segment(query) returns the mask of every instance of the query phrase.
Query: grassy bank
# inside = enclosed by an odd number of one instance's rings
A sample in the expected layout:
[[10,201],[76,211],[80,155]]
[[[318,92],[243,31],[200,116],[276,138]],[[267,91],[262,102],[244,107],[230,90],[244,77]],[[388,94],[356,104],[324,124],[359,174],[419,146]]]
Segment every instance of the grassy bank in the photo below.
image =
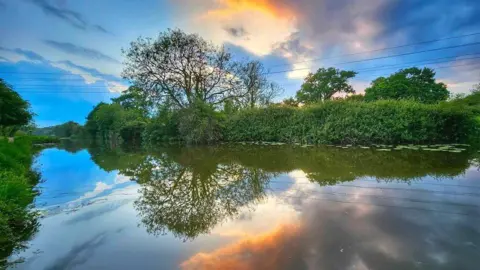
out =
[[385,144],[416,143],[442,143],[465,142],[478,131],[476,121],[471,111],[463,108],[439,105],[430,105],[409,101],[348,102],[342,101],[334,101],[302,108],[274,107],[242,111],[226,120],[223,139],[227,141],[267,141],[310,144],[368,144],[381,143]]
[[37,220],[37,214],[31,208],[32,203],[37,193],[34,188],[40,178],[39,174],[31,169],[33,161],[34,155],[32,144],[32,138],[28,137],[20,137],[15,139],[14,143],[10,143],[4,138],[0,139],[0,243],[0,269],[6,267],[6,261],[8,257],[12,252],[20,250],[24,244],[37,229],[38,225]]

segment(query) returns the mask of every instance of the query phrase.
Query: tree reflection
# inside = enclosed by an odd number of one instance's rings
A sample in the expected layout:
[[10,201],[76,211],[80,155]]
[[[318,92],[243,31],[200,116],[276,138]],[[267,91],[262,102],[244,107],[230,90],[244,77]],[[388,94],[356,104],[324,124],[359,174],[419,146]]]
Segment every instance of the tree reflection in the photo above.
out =
[[159,156],[149,156],[136,174],[139,182],[142,183],[141,194],[135,205],[148,232],[156,235],[165,233],[169,231],[179,238],[185,239],[192,239],[203,233],[207,233],[212,227],[227,218],[235,216],[241,208],[259,201],[264,197],[264,191],[268,182],[272,175],[257,168],[247,168],[236,163],[218,164],[213,167],[211,163],[196,162],[196,164],[181,164],[172,160],[166,153]]
[[132,150],[118,150],[94,148],[89,149],[95,162],[106,171],[118,170],[121,174],[129,176],[141,185],[140,196],[134,204],[148,232],[157,235],[169,232],[185,240],[192,239],[203,233],[208,233],[215,225],[238,214],[241,209],[254,205],[265,197],[265,191],[271,179],[278,174],[290,172],[294,170],[302,170],[310,181],[323,185],[332,185],[365,177],[373,177],[380,181],[401,181],[406,182],[422,179],[427,176],[445,179],[452,178],[465,172],[475,159],[476,152],[454,153],[407,150],[391,152],[380,152],[373,149],[343,149],[328,147],[305,148],[289,146],[254,146],[225,145],[212,147],[171,147],[159,149],[154,153],[149,153]]

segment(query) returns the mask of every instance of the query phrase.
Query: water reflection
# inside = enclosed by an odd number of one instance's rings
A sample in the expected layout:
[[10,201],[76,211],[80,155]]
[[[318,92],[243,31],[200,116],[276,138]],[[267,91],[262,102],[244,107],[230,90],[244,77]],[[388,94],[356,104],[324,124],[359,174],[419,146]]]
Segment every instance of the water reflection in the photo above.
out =
[[[477,169],[479,152],[467,151],[462,153],[432,152],[408,150],[383,152],[367,149],[342,149],[326,147],[260,146],[223,145],[214,147],[167,147],[150,151],[93,147],[71,154],[57,150],[45,150],[53,164],[43,172],[56,190],[62,185],[77,191],[66,204],[83,200],[74,211],[58,211],[43,220],[41,230],[33,244],[33,249],[43,252],[38,255],[31,251],[21,269],[280,269],[474,269],[479,263],[480,229],[477,225],[479,220],[480,175]],[[79,171],[77,177],[69,176],[65,182],[65,171]],[[53,196],[53,191],[46,190],[46,195]],[[51,199],[45,197],[41,200],[50,203]]]
[[[235,217],[242,207],[254,205],[262,200],[271,184],[289,184],[276,178],[279,174],[299,170],[305,172],[306,179],[322,186],[329,186],[369,176],[378,181],[398,181],[409,182],[428,176],[445,180],[462,174],[470,165],[470,153],[439,153],[416,151],[381,152],[368,149],[344,149],[321,147],[308,149],[288,146],[274,147],[216,146],[218,147],[203,147],[183,148],[173,147],[161,149],[154,153],[131,151],[110,150],[98,148],[89,149],[93,161],[106,171],[118,170],[122,174],[130,177],[141,185],[139,198],[134,203],[144,226],[150,234],[159,235],[169,232],[184,240],[193,239],[199,235],[208,233],[214,226],[228,218]],[[305,196],[304,192],[296,196]]]
[[138,182],[142,184],[139,199],[135,202],[135,206],[141,217],[149,233],[158,234],[169,232],[180,238],[189,239],[197,237],[200,233],[208,233],[211,228],[224,219],[236,215],[240,208],[259,201],[263,197],[267,182],[273,175],[256,168],[246,168],[237,164],[224,164],[210,163],[209,158],[196,157],[192,163],[187,162],[179,163],[173,161],[167,154],[156,156],[149,156],[134,174]]

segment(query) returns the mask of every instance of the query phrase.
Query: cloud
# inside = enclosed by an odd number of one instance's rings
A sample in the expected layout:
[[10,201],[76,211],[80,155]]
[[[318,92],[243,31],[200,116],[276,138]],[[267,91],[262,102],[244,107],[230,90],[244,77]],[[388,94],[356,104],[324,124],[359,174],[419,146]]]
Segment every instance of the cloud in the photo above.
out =
[[125,85],[121,83],[113,82],[107,82],[107,87],[110,92],[115,93],[121,93],[129,88]]
[[53,5],[46,0],[27,0],[32,3],[41,9],[46,15],[54,17],[60,19],[74,27],[78,29],[86,31],[88,30],[92,30],[104,33],[111,33],[104,28],[98,25],[90,25],[84,18],[81,14],[75,11],[66,8],[60,7]]
[[87,26],[88,26],[87,22],[83,19],[82,15],[77,12],[64,8],[60,8],[50,4],[47,0],[30,0],[30,2],[41,8],[44,13],[50,16],[52,16],[62,20],[74,27],[83,30],[87,30]]
[[24,55],[27,58],[33,61],[35,61],[46,62],[47,60],[38,54],[32,51],[22,49],[18,48],[17,48],[13,50],[15,51],[13,52]]
[[2,52],[2,54],[1,58],[7,61],[16,62],[24,60],[26,60],[34,62],[47,62],[47,60],[38,54],[32,51],[18,48],[14,49],[10,49],[2,47],[0,47],[0,52]]
[[59,42],[51,40],[45,40],[44,42],[48,45],[66,53],[75,55],[87,58],[92,58],[98,60],[106,61],[107,62],[119,64],[120,62],[117,60],[98,51],[97,50],[80,46],[67,42]]
[[96,249],[105,244],[106,237],[106,233],[102,232],[89,239],[82,243],[74,246],[69,250],[67,254],[55,259],[55,261],[50,265],[45,268],[49,270],[58,269],[72,269],[81,266],[88,261],[91,256],[95,253]]
[[102,80],[109,81],[119,81],[122,79],[119,77],[107,74],[101,72],[96,69],[78,65],[70,61],[66,60],[67,61],[60,61],[53,63],[55,65],[71,72],[74,74],[90,76],[89,78],[92,79],[92,78],[97,80],[94,81]]
[[[0,47],[0,60],[14,63],[24,61],[36,63],[40,63],[66,71],[71,74],[79,75],[87,85],[99,82],[103,82],[106,89],[113,93],[119,93],[127,89],[128,85],[124,83],[120,77],[107,74],[101,72],[96,69],[78,65],[70,61],[49,61],[42,56],[32,51],[19,48],[11,49]],[[67,79],[72,79],[71,77]]]
[[[259,56],[264,56],[270,54],[273,49],[273,45],[286,39],[295,29],[288,10],[279,10],[273,9],[269,1],[258,1],[208,0],[200,4],[196,1],[190,0],[181,0],[179,4],[180,14],[189,18],[182,23],[181,28],[188,32],[196,32],[206,39],[218,44],[230,43],[243,48],[249,53]],[[193,5],[197,6],[195,10],[186,10],[182,7]],[[248,38],[239,38],[240,36],[248,34]]]
[[227,33],[234,37],[244,37],[248,35],[248,32],[242,27],[226,27],[225,30]]
[[113,93],[120,93],[126,90],[129,86],[121,82],[121,78],[114,76],[102,73],[95,69],[82,66],[75,64],[70,61],[61,61],[52,63],[53,66],[66,70],[73,74],[77,74],[83,78],[87,84],[95,83],[99,81],[105,81],[105,86],[109,91]]
[[92,28],[100,32],[107,34],[112,34],[111,32],[107,30],[103,27],[99,25],[93,25]]
[[[306,68],[306,71],[288,73],[287,78],[296,79],[321,66],[335,66],[335,61],[321,61],[312,59],[327,58],[344,54],[362,52],[387,47],[474,32],[480,27],[480,18],[476,14],[480,13],[480,3],[475,0],[461,0],[453,6],[449,0],[428,1],[404,0],[370,0],[367,5],[360,1],[338,0],[207,0],[190,10],[182,10],[183,14],[196,19],[184,23],[187,31],[197,32],[206,38],[218,43],[229,43],[243,48],[248,52],[262,57],[274,53],[288,60],[290,68]],[[356,64],[355,67],[362,67],[390,61],[403,62],[403,57],[367,63]],[[455,42],[468,42],[466,38],[441,43],[427,44],[423,47],[442,45],[447,46]],[[383,54],[383,51],[359,55],[354,58]],[[180,5],[190,7],[194,0],[182,0]],[[438,17],[438,9],[450,11]],[[244,32],[248,34],[248,39],[237,38]],[[459,50],[451,53],[458,55],[463,53]],[[277,70],[290,69],[286,67]],[[467,48],[471,51],[475,48]]]
[[[287,221],[269,232],[255,235],[248,235],[239,240],[211,251],[198,253],[186,260],[180,265],[182,269],[397,269],[418,269],[419,262],[433,269],[450,268],[468,269],[476,265],[476,261],[469,259],[477,251],[469,243],[480,236],[480,231],[474,223],[475,217],[463,217],[439,214],[426,211],[407,210],[393,206],[415,207],[419,205],[406,202],[392,201],[387,202],[381,198],[383,192],[369,190],[366,195],[358,190],[357,197],[345,200],[344,196],[336,197],[313,194],[293,197],[301,199],[299,220],[292,222]],[[303,180],[304,174],[295,171],[291,176]],[[381,196],[377,199],[367,199],[372,193]],[[438,195],[426,195],[431,197],[439,200]],[[292,202],[285,199],[285,203],[294,206]],[[469,236],[464,236],[465,229],[470,232]],[[356,203],[340,203],[352,200]],[[376,206],[377,205],[392,205],[392,207]],[[308,184],[308,180],[297,184]],[[238,229],[243,230],[243,223]],[[284,198],[289,198],[287,194]]]
[[[295,225],[286,225],[263,235],[247,238],[237,243],[221,248],[210,253],[199,253],[181,264],[181,269],[273,269],[286,269],[285,266],[289,264],[289,260],[293,254],[289,252],[296,251],[294,241],[299,236],[300,228]],[[298,269],[303,269],[299,264]]]

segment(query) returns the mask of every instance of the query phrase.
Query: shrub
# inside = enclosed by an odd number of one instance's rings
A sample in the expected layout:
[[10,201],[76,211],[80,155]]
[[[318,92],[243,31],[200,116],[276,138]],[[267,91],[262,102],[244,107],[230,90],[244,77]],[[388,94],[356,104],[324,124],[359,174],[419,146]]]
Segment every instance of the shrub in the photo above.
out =
[[38,183],[40,177],[38,173],[34,172],[30,168],[33,158],[32,145],[32,138],[28,137],[18,137],[13,144],[8,142],[4,139],[0,139],[0,244],[0,269],[6,265],[6,259],[13,251],[18,250],[24,247],[24,242],[37,230],[38,226],[37,215],[35,211],[31,211],[29,207],[37,194],[33,187]]
[[438,105],[428,105],[410,101],[379,101],[366,103],[360,102],[331,101],[320,104],[301,108],[275,107],[245,111],[236,114],[227,121],[224,132],[226,140],[237,141],[277,141],[295,143],[332,144],[365,144],[382,143],[386,144],[407,143],[419,143],[462,142],[467,140],[475,126],[472,114],[467,110],[455,107]]
[[215,111],[210,105],[199,102],[186,109],[184,109],[178,112],[178,132],[180,139],[188,144],[209,144],[222,140],[222,123],[225,117],[220,113]]

